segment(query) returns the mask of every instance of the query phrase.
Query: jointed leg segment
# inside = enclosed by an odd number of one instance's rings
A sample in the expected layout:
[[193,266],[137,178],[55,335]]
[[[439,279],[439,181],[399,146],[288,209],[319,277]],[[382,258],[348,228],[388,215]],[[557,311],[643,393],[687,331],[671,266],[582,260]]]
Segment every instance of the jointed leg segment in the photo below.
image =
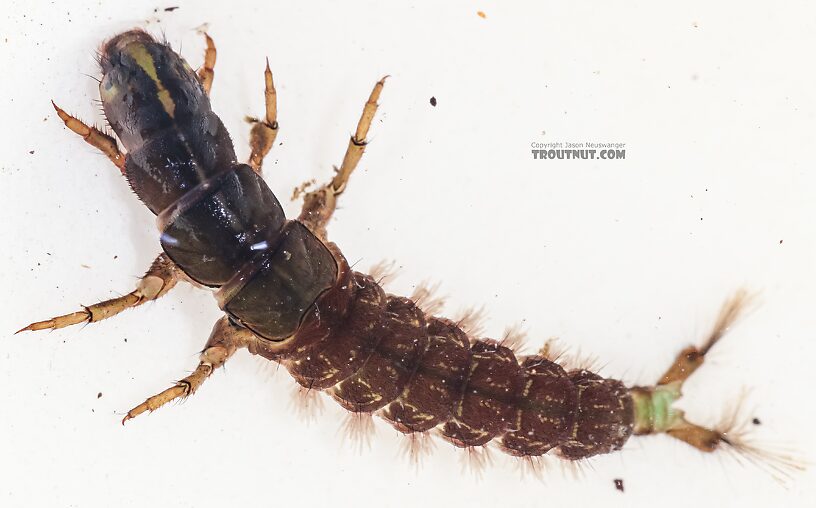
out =
[[186,397],[192,395],[210,374],[218,367],[224,363],[231,353],[221,346],[215,346],[207,349],[202,353],[200,363],[193,373],[178,382],[172,387],[167,389],[160,393],[149,398],[128,412],[122,421],[122,425],[127,421],[147,411],[153,411],[173,400]]
[[217,54],[213,39],[209,35],[205,33],[206,45],[204,64],[198,71],[198,76],[205,91],[209,96],[214,78],[214,70]]
[[68,114],[52,101],[52,104],[60,118],[68,128],[77,134],[83,137],[86,142],[103,152],[117,167],[123,174],[125,169],[125,155],[120,152],[116,141],[113,137],[105,133],[94,127],[90,127],[74,117]]
[[276,92],[268,59],[267,59],[264,73],[265,85],[265,116],[263,120],[252,117],[247,117],[246,120],[252,124],[250,139],[251,154],[248,162],[257,172],[261,172],[263,160],[265,156],[272,148],[278,132]]
[[340,168],[336,170],[334,178],[327,184],[316,190],[305,195],[302,210],[298,220],[308,227],[313,233],[322,238],[326,238],[326,225],[335,210],[337,197],[345,190],[349,178],[361,159],[367,144],[367,137],[370,126],[378,107],[378,100],[388,76],[385,76],[376,83],[365,105],[355,132],[351,137]]
[[226,315],[216,323],[206,346],[200,357],[200,362],[194,372],[162,392],[149,398],[129,411],[122,421],[123,424],[129,420],[147,411],[151,412],[174,400],[185,398],[193,394],[214,371],[225,363],[234,353],[238,349],[247,346],[256,337],[245,328],[232,324]]
[[388,76],[385,76],[376,83],[365,105],[359,121],[354,135],[350,137],[349,143],[340,168],[330,184],[330,186],[335,196],[341,195],[346,186],[349,178],[361,159],[368,141],[367,137],[370,126],[378,107],[378,100]]
[[155,259],[150,268],[141,280],[136,289],[125,295],[88,306],[81,311],[30,324],[17,332],[28,331],[34,331],[48,329],[52,330],[86,322],[94,322],[109,318],[129,308],[135,307],[147,301],[154,300],[165,294],[176,285],[179,279],[179,273],[176,267],[165,254],[161,254]]

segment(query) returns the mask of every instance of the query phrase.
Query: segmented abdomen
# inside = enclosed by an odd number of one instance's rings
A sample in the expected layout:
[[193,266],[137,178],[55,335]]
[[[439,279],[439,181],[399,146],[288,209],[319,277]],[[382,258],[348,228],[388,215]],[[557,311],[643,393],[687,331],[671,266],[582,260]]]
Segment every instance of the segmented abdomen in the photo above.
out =
[[334,290],[316,303],[324,306],[317,320],[307,318],[289,345],[276,356],[303,387],[328,391],[346,410],[367,413],[376,412],[405,434],[438,428],[447,439],[459,447],[481,446],[496,438],[507,453],[523,456],[539,456],[557,447],[564,458],[578,459],[619,449],[633,432],[632,402],[622,382],[603,378],[586,370],[565,371],[560,365],[539,355],[518,359],[510,349],[492,340],[472,340],[451,320],[426,315],[409,299],[388,294],[369,276],[349,271]]

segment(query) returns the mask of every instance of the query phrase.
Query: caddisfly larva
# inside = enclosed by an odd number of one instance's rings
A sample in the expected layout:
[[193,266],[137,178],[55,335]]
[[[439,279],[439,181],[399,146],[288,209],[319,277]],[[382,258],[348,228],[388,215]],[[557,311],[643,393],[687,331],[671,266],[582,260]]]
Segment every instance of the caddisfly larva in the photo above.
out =
[[[102,49],[100,93],[106,118],[126,150],[122,153],[115,138],[85,124],[53,105],[66,126],[101,151],[118,167],[136,194],[157,217],[162,251],[133,292],[59,317],[30,324],[19,331],[36,331],[98,321],[165,295],[181,280],[212,288],[224,316],[215,325],[194,372],[166,390],[139,403],[125,415],[123,422],[192,394],[240,348],[283,365],[307,393],[326,392],[355,416],[379,415],[417,444],[432,430],[456,446],[472,450],[494,442],[506,453],[528,459],[554,452],[564,459],[574,461],[619,450],[633,435],[666,434],[707,453],[727,447],[755,460],[763,453],[740,438],[735,428],[709,428],[689,422],[674,404],[681,396],[684,384],[738,316],[748,297],[742,291],[727,302],[707,339],[700,346],[685,348],[653,386],[629,386],[585,368],[570,368],[549,348],[525,357],[515,354],[513,331],[501,340],[480,339],[461,322],[435,315],[441,307],[424,288],[408,298],[386,293],[377,277],[352,270],[337,245],[327,240],[327,224],[361,157],[385,78],[375,84],[338,171],[331,181],[306,194],[299,218],[287,220],[279,202],[261,177],[262,164],[278,133],[276,93],[268,63],[264,74],[266,111],[263,119],[252,119],[249,163],[238,163],[230,137],[211,107],[208,95],[213,80],[216,50],[208,35],[204,67],[197,73],[167,45],[136,29],[107,40]],[[774,467],[791,466],[781,457]]]

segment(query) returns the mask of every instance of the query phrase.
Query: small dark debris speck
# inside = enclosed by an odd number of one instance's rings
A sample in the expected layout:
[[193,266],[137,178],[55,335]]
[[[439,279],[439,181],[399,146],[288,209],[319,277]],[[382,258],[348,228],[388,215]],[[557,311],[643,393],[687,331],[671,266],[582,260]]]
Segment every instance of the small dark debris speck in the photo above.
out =
[[755,417],[755,418],[752,419],[752,423],[755,425],[761,425],[761,421],[760,419]]
[[784,241],[780,239],[779,242],[779,244],[782,244],[783,242]]
[[103,393],[102,395],[102,392],[98,392],[97,397],[98,399],[102,397]]
[[34,154],[35,152],[36,151],[32,150],[27,153],[31,154]]
[[179,6],[171,6],[173,7],[168,7],[163,10],[166,12],[172,12],[175,10],[179,9]]
[[621,492],[624,492],[624,487],[623,480],[621,479],[614,479],[614,484],[616,489]]
[[432,96],[430,99],[430,104],[435,107],[437,106],[437,100],[436,98]]

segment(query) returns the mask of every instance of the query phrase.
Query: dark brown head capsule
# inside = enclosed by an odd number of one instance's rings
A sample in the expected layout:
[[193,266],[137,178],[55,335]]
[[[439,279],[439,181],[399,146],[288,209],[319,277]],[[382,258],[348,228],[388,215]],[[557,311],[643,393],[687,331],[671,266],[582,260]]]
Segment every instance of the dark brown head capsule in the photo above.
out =
[[103,46],[100,64],[103,74],[100,84],[100,93],[105,114],[111,126],[127,150],[126,175],[135,192],[154,213],[158,214],[199,183],[220,173],[229,172],[237,161],[230,137],[219,118],[212,112],[209,100],[194,72],[186,62],[167,45],[156,41],[145,32],[134,30],[118,35]]

